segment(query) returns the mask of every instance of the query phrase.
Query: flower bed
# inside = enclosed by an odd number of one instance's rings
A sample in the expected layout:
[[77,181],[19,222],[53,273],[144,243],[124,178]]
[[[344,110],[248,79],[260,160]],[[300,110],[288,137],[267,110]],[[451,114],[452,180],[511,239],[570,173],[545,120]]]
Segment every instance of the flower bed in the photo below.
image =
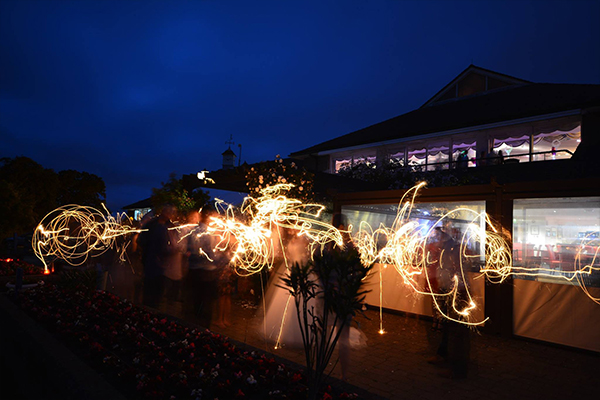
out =
[[44,273],[44,269],[24,261],[13,259],[7,258],[9,259],[0,259],[0,276],[15,276],[17,268],[22,268],[24,272],[24,275],[41,275]]
[[[62,288],[51,284],[38,287],[20,294],[18,300],[23,310],[65,342],[79,355],[110,380],[129,398],[183,399],[229,399],[238,398],[261,399],[302,399],[306,397],[306,379],[302,372],[293,369],[264,354],[239,348],[225,337],[207,330],[202,331],[158,316],[106,292],[93,292]],[[323,398],[356,398],[356,394],[339,393],[328,385],[323,394]]]

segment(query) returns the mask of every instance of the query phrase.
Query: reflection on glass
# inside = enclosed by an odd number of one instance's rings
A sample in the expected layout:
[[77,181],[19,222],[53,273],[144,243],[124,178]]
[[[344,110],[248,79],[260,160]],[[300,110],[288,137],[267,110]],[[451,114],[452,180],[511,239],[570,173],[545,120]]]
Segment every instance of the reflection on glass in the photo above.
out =
[[341,169],[350,168],[352,165],[352,160],[350,159],[339,159],[335,160],[335,171],[336,173],[340,171]]
[[434,146],[429,148],[427,158],[428,167],[427,170],[431,171],[435,170],[448,169],[449,167],[448,160],[449,162],[449,146]]
[[[422,235],[426,235],[428,231],[432,229],[439,219],[449,212],[461,208],[472,210],[474,212],[462,211],[453,212],[450,217],[445,219],[442,228],[458,242],[462,242],[462,236],[469,224],[476,223],[485,229],[485,221],[481,219],[473,221],[473,214],[482,214],[485,210],[485,201],[472,201],[470,202],[415,203],[410,220],[418,222]],[[374,205],[348,205],[342,207],[342,212],[353,227],[353,234],[359,228],[361,221],[367,222],[374,230],[382,224],[387,227],[392,227],[398,211],[398,204],[376,204]],[[479,255],[480,264],[484,262],[484,250],[479,243],[470,241],[468,245],[468,252],[473,255]],[[468,266],[474,271],[479,271],[479,266],[476,262]]]
[[391,164],[395,165],[406,166],[404,158],[405,155],[404,150],[402,150],[392,154],[389,156],[389,160]]
[[425,165],[426,163],[426,151],[425,147],[420,149],[409,149],[408,154],[408,164],[411,165]]
[[533,153],[544,153],[542,154],[534,154],[533,159],[534,161],[538,161],[562,159],[570,159],[580,143],[580,126],[570,131],[566,132],[560,131],[556,131],[549,133],[542,133],[535,135],[533,141],[534,144]]
[[500,151],[505,161],[510,160],[518,160],[518,162],[529,162],[529,135],[525,135],[517,138],[494,139],[493,151],[496,152]]
[[[515,267],[541,268],[546,271],[536,272],[530,276],[515,276],[521,279],[529,279],[559,283],[570,283],[563,278],[571,277],[573,271],[592,264],[594,268],[600,267],[598,258],[594,259],[600,244],[600,197],[579,198],[527,199],[514,201],[513,222],[513,263]],[[600,273],[596,271],[590,275],[583,275],[583,281],[587,287],[600,287]]]

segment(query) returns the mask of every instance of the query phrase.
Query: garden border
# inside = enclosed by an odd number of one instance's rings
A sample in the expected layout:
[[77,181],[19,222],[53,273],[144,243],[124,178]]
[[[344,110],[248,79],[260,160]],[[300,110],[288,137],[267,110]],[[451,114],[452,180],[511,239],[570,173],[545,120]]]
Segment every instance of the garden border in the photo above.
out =
[[127,400],[124,396],[98,373],[73,353],[44,328],[28,316],[4,295],[0,294],[0,319],[2,323],[0,330],[0,365],[3,377],[7,377],[11,380],[4,385],[1,390],[6,391],[6,384],[13,384],[15,390],[8,391],[9,395],[20,396],[24,398],[75,398],[85,400]]

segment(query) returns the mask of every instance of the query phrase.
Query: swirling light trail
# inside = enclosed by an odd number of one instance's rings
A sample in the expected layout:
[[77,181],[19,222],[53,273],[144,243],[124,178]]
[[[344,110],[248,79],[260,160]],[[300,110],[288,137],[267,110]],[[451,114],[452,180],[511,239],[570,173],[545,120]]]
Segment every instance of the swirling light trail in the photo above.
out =
[[44,264],[45,273],[49,272],[47,260],[51,258],[59,258],[74,266],[82,265],[91,257],[99,256],[111,248],[116,247],[122,258],[129,241],[119,245],[116,239],[125,235],[143,231],[127,225],[122,225],[122,217],[126,214],[118,214],[116,218],[112,217],[105,208],[106,215],[92,207],[73,205],[66,205],[53,210],[44,217],[35,230],[32,242],[32,246],[35,254]]
[[[545,274],[556,277],[555,271],[547,268],[516,267],[512,265],[512,257],[507,235],[500,232],[485,213],[478,213],[468,208],[458,208],[446,213],[430,226],[411,220],[411,215],[419,190],[426,184],[422,183],[407,191],[400,201],[397,214],[391,227],[380,225],[376,230],[362,220],[352,240],[359,252],[363,265],[380,264],[393,266],[406,285],[416,293],[432,297],[434,306],[441,315],[451,320],[472,326],[481,325],[487,320],[471,321],[471,312],[477,307],[469,291],[464,266],[481,261],[479,253],[469,250],[478,246],[484,249],[483,265],[479,269],[479,276],[498,284],[511,275],[536,275]],[[287,267],[287,259],[280,229],[286,229],[307,240],[310,254],[323,249],[327,243],[333,243],[341,248],[345,247],[343,231],[320,219],[325,206],[318,204],[304,204],[300,200],[288,198],[284,195],[292,188],[293,184],[279,184],[262,189],[258,198],[247,197],[238,213],[232,206],[217,200],[216,207],[221,213],[211,216],[205,232],[197,232],[196,225],[183,225],[173,228],[180,231],[190,228],[180,240],[190,234],[213,235],[217,238],[214,251],[232,251],[230,264],[240,276],[247,276],[273,267],[278,241]],[[116,238],[142,231],[122,224],[120,215],[114,218],[90,207],[68,205],[57,209],[46,216],[36,229],[32,243],[36,255],[48,270],[46,260],[51,257],[61,258],[74,266],[84,264],[90,256],[97,256],[116,245]],[[433,243],[434,229],[459,215],[470,215],[470,221],[455,248],[443,250],[438,259],[433,259],[428,246]],[[588,291],[582,278],[599,269],[595,267],[599,246],[594,247],[589,264],[584,263],[582,254],[588,246],[582,243],[575,258],[573,271],[564,272],[560,277],[568,281],[576,280],[591,299],[600,304],[600,298],[594,298]],[[453,273],[445,290],[434,290],[434,279],[429,270],[432,265]],[[443,251],[452,251],[458,254],[456,265],[443,265],[448,260]],[[420,276],[425,276],[425,287],[418,282]],[[452,309],[446,310],[442,303],[450,304]],[[123,243],[121,251],[128,245]]]

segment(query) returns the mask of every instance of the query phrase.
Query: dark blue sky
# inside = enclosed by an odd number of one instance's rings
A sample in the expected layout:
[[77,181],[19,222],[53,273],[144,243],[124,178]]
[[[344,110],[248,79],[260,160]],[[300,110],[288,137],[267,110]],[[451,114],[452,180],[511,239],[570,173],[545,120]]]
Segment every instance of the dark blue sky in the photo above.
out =
[[106,181],[108,206],[112,210],[144,198],[173,172],[178,174],[219,169],[229,135],[243,146],[242,160],[250,163],[273,159],[401,114],[418,107],[471,63],[479,66],[536,82],[569,83],[600,83],[600,1],[295,1],[65,1],[1,1],[0,6],[0,157],[27,156],[54,170],[77,169],[97,174]]

